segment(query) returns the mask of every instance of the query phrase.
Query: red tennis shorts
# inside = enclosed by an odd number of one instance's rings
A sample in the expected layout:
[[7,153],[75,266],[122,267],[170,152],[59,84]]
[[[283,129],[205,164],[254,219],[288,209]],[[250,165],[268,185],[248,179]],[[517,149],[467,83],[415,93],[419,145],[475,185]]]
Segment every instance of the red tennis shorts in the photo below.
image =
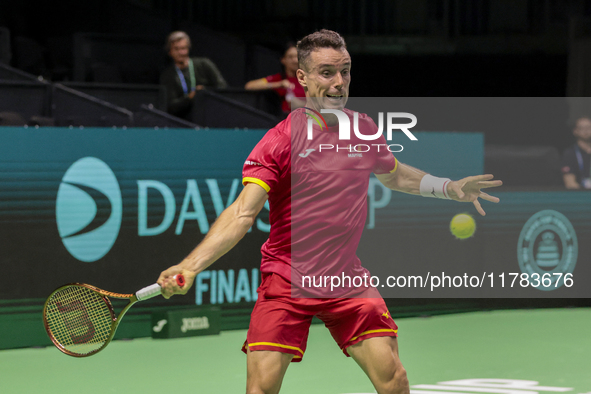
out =
[[300,362],[305,352],[310,325],[314,315],[322,320],[345,355],[349,357],[346,348],[368,338],[383,336],[397,336],[398,327],[393,320],[382,298],[339,298],[333,299],[291,298],[291,283],[275,273],[264,277],[258,290],[258,297],[252,314],[247,339],[241,349],[246,353],[248,347],[251,351],[264,350],[277,351],[294,355],[292,362]]

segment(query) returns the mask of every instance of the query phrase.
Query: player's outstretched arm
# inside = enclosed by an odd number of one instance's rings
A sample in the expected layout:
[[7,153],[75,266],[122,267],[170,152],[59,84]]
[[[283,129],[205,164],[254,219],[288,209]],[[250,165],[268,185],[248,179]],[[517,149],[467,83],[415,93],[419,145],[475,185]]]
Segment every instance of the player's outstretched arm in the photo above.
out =
[[[389,174],[376,174],[376,176],[381,182],[385,186],[393,190],[412,194],[436,197],[450,199],[463,202],[472,202],[479,213],[483,216],[486,214],[479,201],[479,198],[495,203],[499,203],[499,198],[491,196],[480,189],[502,186],[502,181],[498,180],[493,180],[494,176],[490,174],[467,177],[456,181],[447,180],[433,177],[420,170],[404,164],[399,163],[397,170],[393,173]],[[431,188],[431,182],[435,182],[432,189]],[[438,186],[442,186],[440,191]]]
[[[267,192],[261,187],[252,183],[248,183],[238,197],[220,216],[212,226],[203,241],[180,263],[169,268],[161,273],[157,283],[161,285],[163,297],[169,298],[174,294],[185,294],[191,287],[197,274],[204,270],[235,246],[255,223],[256,217],[263,207],[268,197]],[[180,273],[185,276],[186,283],[181,290],[172,277]]]
[[397,170],[392,173],[386,174],[376,174],[377,179],[385,186],[390,189],[401,192],[418,195],[420,194],[420,183],[422,179],[426,174],[425,172],[405,164],[398,162]]

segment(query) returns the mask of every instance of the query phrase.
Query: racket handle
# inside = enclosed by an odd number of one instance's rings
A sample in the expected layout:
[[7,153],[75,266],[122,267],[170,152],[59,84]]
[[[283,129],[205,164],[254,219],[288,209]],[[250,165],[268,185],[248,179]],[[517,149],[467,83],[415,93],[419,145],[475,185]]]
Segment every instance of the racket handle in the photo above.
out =
[[152,298],[161,294],[161,289],[160,285],[156,283],[156,284],[151,285],[143,288],[136,292],[136,296],[139,301],[148,300],[146,299]]
[[[161,294],[161,287],[158,283],[151,285],[137,291],[136,294],[138,301],[146,300],[152,298]],[[174,275],[174,277],[179,287],[183,287],[185,283],[184,275],[180,274]]]

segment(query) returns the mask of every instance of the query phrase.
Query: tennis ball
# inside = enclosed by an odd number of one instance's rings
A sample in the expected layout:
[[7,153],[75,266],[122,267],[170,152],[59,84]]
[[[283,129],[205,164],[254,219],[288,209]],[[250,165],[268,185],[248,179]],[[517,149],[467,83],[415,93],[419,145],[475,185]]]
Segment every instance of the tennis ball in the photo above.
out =
[[471,215],[464,213],[458,214],[453,217],[450,223],[450,230],[454,236],[458,239],[465,239],[473,236],[476,228],[476,224],[474,219]]

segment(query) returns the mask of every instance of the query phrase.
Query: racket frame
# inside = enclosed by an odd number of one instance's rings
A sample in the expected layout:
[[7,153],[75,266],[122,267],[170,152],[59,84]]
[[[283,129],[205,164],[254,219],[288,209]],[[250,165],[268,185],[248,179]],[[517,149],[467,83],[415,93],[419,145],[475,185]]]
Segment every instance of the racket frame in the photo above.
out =
[[[53,291],[47,299],[44,305],[43,312],[43,320],[46,332],[47,332],[53,344],[62,352],[70,356],[77,357],[87,357],[96,354],[105,348],[111,341],[114,337],[118,326],[125,313],[139,300],[135,294],[124,294],[111,292],[103,290],[94,286],[83,283],[71,283],[61,286]],[[47,318],[47,307],[54,294],[62,290],[72,286],[84,287],[99,294],[109,309],[112,317],[112,320],[110,330],[110,335],[101,347],[86,354],[80,354],[67,350],[55,337],[51,331]],[[109,298],[126,299],[130,301],[116,317],[115,312]]]

